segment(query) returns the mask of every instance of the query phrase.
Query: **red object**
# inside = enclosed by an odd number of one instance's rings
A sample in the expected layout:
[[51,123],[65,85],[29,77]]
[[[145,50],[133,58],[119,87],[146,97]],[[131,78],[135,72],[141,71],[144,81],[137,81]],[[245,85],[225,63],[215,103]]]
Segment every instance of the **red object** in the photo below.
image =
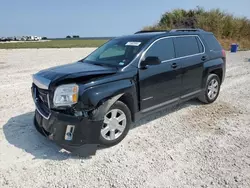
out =
[[224,56],[226,59],[226,52],[223,48],[222,51],[223,58]]

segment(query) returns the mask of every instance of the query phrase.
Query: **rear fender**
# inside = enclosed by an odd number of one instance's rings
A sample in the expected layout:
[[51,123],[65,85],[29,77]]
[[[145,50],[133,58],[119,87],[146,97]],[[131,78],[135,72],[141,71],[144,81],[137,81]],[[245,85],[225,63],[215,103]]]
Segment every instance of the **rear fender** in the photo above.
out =
[[222,69],[224,75],[224,71],[225,67],[223,59],[213,59],[215,60],[206,61],[208,62],[204,63],[204,71],[203,75],[202,88],[205,88],[207,80],[207,78],[211,72],[215,71],[219,69]]

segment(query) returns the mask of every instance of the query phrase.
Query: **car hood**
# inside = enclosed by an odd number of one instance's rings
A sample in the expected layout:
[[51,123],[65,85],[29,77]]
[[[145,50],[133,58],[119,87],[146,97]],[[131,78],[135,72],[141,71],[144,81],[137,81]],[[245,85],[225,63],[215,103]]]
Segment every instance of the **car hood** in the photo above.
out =
[[89,76],[97,76],[102,75],[113,74],[117,72],[117,69],[114,67],[96,65],[84,62],[78,62],[74,63],[60,66],[58,66],[43,70],[33,75],[33,82],[39,87],[43,89],[48,89],[51,84],[57,82],[61,81],[65,79],[70,79]]

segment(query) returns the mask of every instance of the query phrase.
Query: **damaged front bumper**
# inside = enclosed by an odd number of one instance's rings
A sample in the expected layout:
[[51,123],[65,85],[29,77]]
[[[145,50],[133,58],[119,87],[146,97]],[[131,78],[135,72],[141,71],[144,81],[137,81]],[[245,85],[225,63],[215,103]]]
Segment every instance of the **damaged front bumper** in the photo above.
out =
[[71,152],[74,152],[80,155],[85,155],[81,153],[87,150],[92,150],[89,148],[95,148],[94,146],[100,145],[100,133],[103,123],[104,115],[112,105],[122,94],[117,95],[108,100],[104,102],[96,108],[91,111],[88,115],[75,115],[64,113],[56,110],[51,109],[51,100],[48,91],[39,89],[38,87],[33,84],[32,91],[32,95],[36,108],[34,120],[34,123],[38,131],[65,149]]
[[76,117],[69,115],[63,114],[55,111],[51,111],[50,118],[48,119],[44,118],[36,109],[35,113],[34,122],[37,129],[51,140],[52,140],[60,146],[67,150],[71,152],[87,152],[85,151],[81,151],[85,145],[99,145],[99,140],[100,132],[103,121],[94,121],[84,117]]

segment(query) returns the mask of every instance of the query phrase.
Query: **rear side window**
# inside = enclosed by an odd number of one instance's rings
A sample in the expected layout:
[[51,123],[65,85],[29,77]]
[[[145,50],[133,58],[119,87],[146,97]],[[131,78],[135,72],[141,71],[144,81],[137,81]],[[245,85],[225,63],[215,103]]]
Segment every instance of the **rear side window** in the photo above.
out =
[[152,45],[146,53],[144,58],[151,56],[155,56],[157,57],[162,61],[170,60],[171,59],[175,58],[175,54],[173,42],[172,38],[165,38],[167,39],[163,39],[159,40]]
[[215,37],[214,35],[210,34],[205,34],[207,35],[203,35],[203,37],[209,48],[209,50],[217,51],[221,51],[222,49],[221,45],[219,43]]
[[174,41],[176,53],[177,57],[183,57],[196,54],[201,53],[201,49],[203,53],[203,49],[204,50],[201,44],[199,44],[195,36],[187,36],[183,37],[178,37],[174,38]]

